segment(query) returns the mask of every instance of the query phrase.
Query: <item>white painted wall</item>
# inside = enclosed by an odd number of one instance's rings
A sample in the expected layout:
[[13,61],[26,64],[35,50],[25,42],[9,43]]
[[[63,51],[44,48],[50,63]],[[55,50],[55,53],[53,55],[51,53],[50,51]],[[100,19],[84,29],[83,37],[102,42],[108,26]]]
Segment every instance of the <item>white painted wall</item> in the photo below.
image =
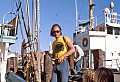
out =
[[[106,38],[106,48],[107,46],[106,51],[106,60],[113,60],[111,61],[106,62],[106,66],[109,67],[110,67],[111,64],[112,66],[112,68],[118,68],[116,64],[117,64],[118,62],[120,68],[120,57],[118,53],[120,53],[120,36],[116,35],[107,35]],[[116,39],[116,37],[117,37],[117,38]],[[116,62],[117,60],[117,63]]]
[[[116,64],[116,58],[118,62],[119,61],[118,63],[120,64],[120,56],[117,54],[120,53],[120,35],[109,35],[104,32],[92,31],[87,31],[81,34],[77,34],[75,39],[75,37],[74,38],[73,40],[75,41],[76,40],[77,43],[84,51],[87,50],[101,49],[101,50],[105,51],[105,60],[112,60],[110,61],[105,61],[105,67],[110,67],[110,65],[112,65],[111,68],[117,68],[118,70],[118,66]],[[88,45],[87,47],[83,47],[82,42],[82,41],[84,37],[87,37],[88,39]],[[113,56],[112,54],[113,52]]]

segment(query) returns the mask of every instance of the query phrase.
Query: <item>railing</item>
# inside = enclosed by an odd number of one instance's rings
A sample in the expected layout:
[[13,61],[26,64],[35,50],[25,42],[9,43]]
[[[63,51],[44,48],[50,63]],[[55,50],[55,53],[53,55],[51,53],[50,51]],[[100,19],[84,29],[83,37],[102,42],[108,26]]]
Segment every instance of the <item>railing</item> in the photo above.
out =
[[26,82],[24,79],[12,72],[8,72],[7,74],[6,72],[6,76],[5,79],[6,77],[6,82]]
[[114,13],[111,13],[107,16],[105,18],[106,21],[104,22],[111,23],[120,24],[120,14],[117,14],[117,12],[112,12]]
[[[102,25],[106,23],[111,23],[120,24],[120,14],[118,14],[115,12],[111,13],[106,15],[102,14],[98,16],[93,17],[93,21],[94,27],[99,26],[97,25]],[[86,22],[83,20],[79,20],[78,22],[84,23],[80,25],[83,26],[78,28],[78,32],[82,31],[86,31],[89,30],[90,26],[89,27],[90,23],[87,23],[88,21],[87,19],[87,22]],[[86,25],[84,24],[86,23]],[[93,29],[94,29],[94,28],[93,27]]]
[[[83,23],[78,25],[81,27],[78,28],[78,32],[83,32],[89,30],[90,26],[90,21],[88,20],[79,20],[79,22]],[[104,23],[104,18],[105,20],[104,15],[105,14],[101,14],[101,15],[94,17],[93,16],[93,21],[94,27],[95,27]],[[86,21],[87,21],[87,22],[86,23]],[[94,29],[94,28],[93,27],[93,29]]]
[[[3,18],[3,22],[0,26],[0,35],[4,35],[9,36],[7,35],[14,36],[17,34],[17,30],[18,18],[17,14],[13,12],[8,12],[4,14]],[[14,18],[9,22],[6,24],[4,24],[4,21],[7,14],[14,14],[15,16],[15,18]]]
[[101,15],[93,17],[94,27],[95,27],[104,23],[104,14],[101,14]]

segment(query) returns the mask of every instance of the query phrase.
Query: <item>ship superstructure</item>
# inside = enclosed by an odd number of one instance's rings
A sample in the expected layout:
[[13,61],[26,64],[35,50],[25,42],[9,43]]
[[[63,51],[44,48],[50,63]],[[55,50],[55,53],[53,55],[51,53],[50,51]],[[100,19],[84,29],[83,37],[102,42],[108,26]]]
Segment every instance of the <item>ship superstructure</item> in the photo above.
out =
[[[79,27],[77,27],[76,33],[74,33],[73,37],[74,43],[78,44],[84,51],[87,59],[88,60],[87,63],[87,67],[89,68],[93,68],[94,70],[95,66],[95,61],[94,57],[95,58],[98,53],[103,54],[97,58],[99,58],[98,61],[101,57],[101,62],[99,66],[101,66],[105,67],[119,70],[120,66],[120,14],[119,14],[116,12],[114,12],[114,4],[112,1],[110,5],[111,9],[107,8],[105,8],[103,12],[105,13],[99,17],[92,17],[91,16],[90,21],[80,24],[79,23]],[[95,50],[101,50],[97,52],[97,54],[96,54]],[[91,26],[91,21],[92,23],[94,26]],[[101,21],[101,17],[103,18]],[[99,52],[101,51],[102,53]]]

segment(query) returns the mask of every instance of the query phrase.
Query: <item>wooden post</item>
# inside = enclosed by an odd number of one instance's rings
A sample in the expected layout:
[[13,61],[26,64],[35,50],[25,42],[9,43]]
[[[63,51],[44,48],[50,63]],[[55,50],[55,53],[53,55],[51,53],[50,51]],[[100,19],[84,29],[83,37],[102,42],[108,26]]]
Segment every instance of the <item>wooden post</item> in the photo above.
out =
[[11,65],[11,59],[9,57],[7,60],[7,70],[10,71]]
[[53,67],[52,64],[52,60],[50,56],[50,53],[47,51],[45,51],[45,59],[44,57],[45,61],[44,59],[45,68],[44,66],[45,70],[44,68],[45,72],[45,82],[50,82],[51,80]]
[[18,67],[17,68],[18,64],[17,65],[18,61],[17,63],[17,57],[14,57],[13,59],[14,63],[13,61],[14,73],[18,72],[17,71]]
[[103,67],[103,63],[104,53],[102,50],[98,49],[92,51],[94,59],[94,68],[95,70],[100,67]]
[[83,66],[82,64],[83,68],[85,68],[86,69],[88,65],[86,64],[88,64],[87,61],[86,56],[84,56],[83,59]]

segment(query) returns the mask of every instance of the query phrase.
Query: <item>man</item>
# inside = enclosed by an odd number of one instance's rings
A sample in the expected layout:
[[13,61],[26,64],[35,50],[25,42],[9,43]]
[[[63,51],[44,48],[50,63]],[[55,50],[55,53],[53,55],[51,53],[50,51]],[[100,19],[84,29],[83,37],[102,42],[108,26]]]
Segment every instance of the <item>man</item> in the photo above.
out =
[[[52,57],[54,61],[53,66],[53,70],[51,82],[58,82],[58,79],[61,78],[60,81],[61,82],[68,82],[68,77],[70,68],[69,65],[68,59],[67,59],[69,55],[70,55],[75,52],[74,46],[73,45],[69,37],[65,36],[64,37],[66,41],[66,43],[64,42],[62,34],[62,30],[60,26],[58,24],[54,24],[51,29],[50,35],[53,37],[55,37],[56,40],[53,42],[52,47],[53,52]],[[69,48],[69,50],[67,50],[66,44]],[[58,76],[59,74],[59,78]]]
[[74,55],[75,68],[76,71],[79,72],[81,70],[83,62],[83,59],[84,53],[80,46],[76,45],[74,45],[75,50]]

